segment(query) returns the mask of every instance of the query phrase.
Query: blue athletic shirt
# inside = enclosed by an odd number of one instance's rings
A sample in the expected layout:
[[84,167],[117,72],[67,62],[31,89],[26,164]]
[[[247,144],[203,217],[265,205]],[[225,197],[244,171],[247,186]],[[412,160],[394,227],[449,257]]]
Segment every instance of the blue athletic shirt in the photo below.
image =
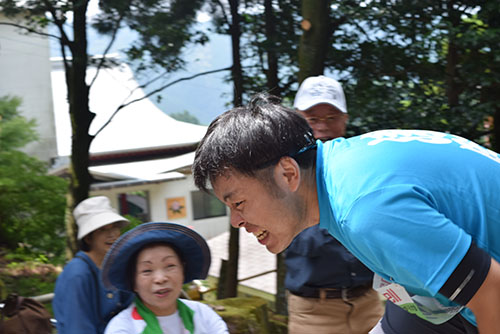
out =
[[[438,293],[466,253],[472,241],[500,262],[500,202],[497,197],[500,190],[500,155],[461,137],[439,132],[416,130],[382,130],[347,139],[340,138],[324,143],[318,141],[317,162],[317,186],[320,214],[320,227],[326,229],[370,269],[384,278],[403,285],[409,293],[434,297],[445,305],[456,305]],[[471,323],[476,324],[472,311],[465,308],[462,313]]]

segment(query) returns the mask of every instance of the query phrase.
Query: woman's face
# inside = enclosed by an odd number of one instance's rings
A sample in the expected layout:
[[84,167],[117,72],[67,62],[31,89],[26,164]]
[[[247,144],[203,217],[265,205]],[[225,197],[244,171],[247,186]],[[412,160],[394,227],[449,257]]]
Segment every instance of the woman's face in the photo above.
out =
[[85,240],[89,246],[91,252],[98,253],[104,256],[114,242],[117,240],[121,233],[120,227],[120,223],[116,222],[111,224],[105,225],[98,229],[92,232],[92,233],[85,237]]
[[173,314],[177,309],[177,299],[180,295],[184,279],[183,266],[179,257],[175,251],[169,246],[160,244],[145,248],[140,251],[137,257],[134,290],[145,305],[157,316],[164,316]]

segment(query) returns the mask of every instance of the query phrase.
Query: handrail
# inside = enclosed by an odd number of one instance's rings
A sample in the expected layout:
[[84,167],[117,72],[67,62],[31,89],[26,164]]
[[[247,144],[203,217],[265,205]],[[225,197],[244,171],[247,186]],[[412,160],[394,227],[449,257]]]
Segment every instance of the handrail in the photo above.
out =
[[29,297],[30,298],[41,303],[47,303],[52,301],[54,297],[54,293],[49,293],[45,294],[37,296]]

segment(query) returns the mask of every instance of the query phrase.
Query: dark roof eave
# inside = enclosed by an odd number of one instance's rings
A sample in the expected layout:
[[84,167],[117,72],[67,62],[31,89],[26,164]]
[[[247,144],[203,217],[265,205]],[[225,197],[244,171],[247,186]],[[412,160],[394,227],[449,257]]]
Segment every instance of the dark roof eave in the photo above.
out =
[[98,191],[114,189],[119,188],[124,188],[132,186],[136,186],[152,184],[158,184],[178,180],[185,179],[185,176],[178,176],[162,179],[151,180],[135,179],[125,180],[105,182],[99,183],[93,183],[90,187],[90,191]]
[[194,143],[190,143],[173,146],[150,148],[143,148],[135,150],[119,151],[98,153],[90,154],[90,166],[131,162],[156,159],[173,157],[184,154],[190,153],[196,150],[198,142]]

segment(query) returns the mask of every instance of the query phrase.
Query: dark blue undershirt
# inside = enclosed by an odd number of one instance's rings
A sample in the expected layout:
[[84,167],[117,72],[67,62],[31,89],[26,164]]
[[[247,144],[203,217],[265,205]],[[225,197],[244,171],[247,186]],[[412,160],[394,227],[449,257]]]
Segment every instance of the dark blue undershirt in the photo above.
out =
[[367,268],[338,242],[335,238],[330,235],[327,230],[319,228],[319,225],[315,225],[301,232],[293,241],[287,249],[285,253],[285,262],[287,269],[285,280],[285,286],[291,293],[300,293],[305,294],[312,289],[325,288],[351,288],[364,285],[371,284],[373,277],[373,273]]

